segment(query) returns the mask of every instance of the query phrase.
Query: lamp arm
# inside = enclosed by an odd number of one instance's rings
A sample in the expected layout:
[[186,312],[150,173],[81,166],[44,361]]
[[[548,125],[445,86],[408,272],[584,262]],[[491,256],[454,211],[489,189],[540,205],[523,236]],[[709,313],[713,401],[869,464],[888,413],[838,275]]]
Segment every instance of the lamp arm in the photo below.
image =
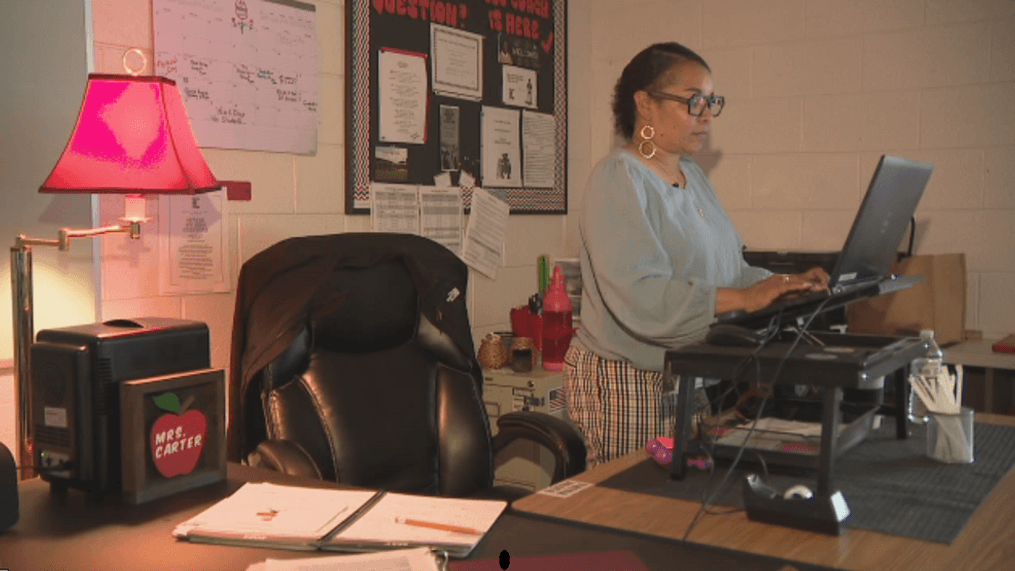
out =
[[66,248],[60,247],[64,250],[69,248],[70,239],[82,237],[91,237],[114,233],[128,233],[131,239],[140,239],[141,221],[125,221],[119,225],[114,225],[89,229],[72,229],[62,228],[59,232],[60,240],[61,244],[66,244]]
[[57,246],[60,251],[69,251],[71,239],[76,238],[91,237],[114,233],[128,233],[132,239],[138,239],[140,235],[140,222],[134,221],[126,221],[118,225],[113,225],[102,227],[82,229],[61,228],[58,232],[58,239],[31,238],[22,234],[16,237],[14,248],[19,249],[32,246]]

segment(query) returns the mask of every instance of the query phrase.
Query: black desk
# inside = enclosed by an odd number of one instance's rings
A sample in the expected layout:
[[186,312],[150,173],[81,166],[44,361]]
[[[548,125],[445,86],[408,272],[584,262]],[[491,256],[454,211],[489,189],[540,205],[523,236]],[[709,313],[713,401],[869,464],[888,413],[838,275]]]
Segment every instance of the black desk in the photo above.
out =
[[[827,499],[834,491],[832,484],[835,457],[863,438],[877,409],[873,408],[840,434],[842,390],[847,389],[883,389],[886,375],[893,379],[901,403],[910,390],[906,378],[908,366],[913,359],[926,353],[927,345],[918,338],[898,338],[870,335],[855,335],[816,333],[811,340],[801,340],[793,349],[793,336],[787,335],[761,348],[716,345],[701,342],[666,352],[664,368],[665,380],[679,374],[678,415],[671,473],[674,479],[684,479],[688,468],[685,455],[703,449],[697,443],[689,440],[691,430],[693,382],[695,377],[771,382],[774,377],[777,384],[807,384],[823,386],[821,444],[817,457],[788,453],[764,452],[779,462],[815,469],[818,473],[816,496]],[[907,436],[905,406],[893,408],[899,439]]]
[[[325,487],[333,484],[230,464],[227,481],[136,506],[110,500],[99,503],[72,489],[63,497],[51,494],[48,484],[38,479],[20,482],[21,517],[19,523],[0,535],[0,568],[15,571],[73,569],[78,570],[190,570],[243,571],[249,565],[269,558],[284,559],[336,554],[331,553],[275,550],[199,544],[175,540],[170,534],[174,527],[235,490],[246,481],[267,481]],[[774,570],[784,569],[785,562],[770,557],[742,554],[704,546],[684,545],[676,541],[625,532],[594,529],[582,524],[551,521],[508,510],[501,517],[469,559],[497,558],[501,550],[507,550],[513,557],[590,551],[631,550],[652,570],[672,570],[674,560],[690,568],[704,568]]]

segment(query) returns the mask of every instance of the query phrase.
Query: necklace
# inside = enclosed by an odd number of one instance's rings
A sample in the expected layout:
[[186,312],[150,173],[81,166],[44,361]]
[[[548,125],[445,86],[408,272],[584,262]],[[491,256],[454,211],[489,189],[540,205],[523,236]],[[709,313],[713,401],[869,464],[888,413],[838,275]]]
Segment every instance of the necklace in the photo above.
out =
[[678,164],[676,169],[671,168],[661,160],[657,159],[656,163],[664,176],[670,181],[673,186],[681,188],[686,187],[686,177]]
[[[658,174],[665,180],[670,180],[673,187],[679,189],[685,189],[687,182],[686,176],[680,167],[679,162],[676,170],[671,169],[661,159],[657,158],[653,161],[656,165]],[[705,212],[696,199],[692,195],[691,199],[694,207],[701,218],[705,219]],[[647,164],[650,161],[644,160]]]

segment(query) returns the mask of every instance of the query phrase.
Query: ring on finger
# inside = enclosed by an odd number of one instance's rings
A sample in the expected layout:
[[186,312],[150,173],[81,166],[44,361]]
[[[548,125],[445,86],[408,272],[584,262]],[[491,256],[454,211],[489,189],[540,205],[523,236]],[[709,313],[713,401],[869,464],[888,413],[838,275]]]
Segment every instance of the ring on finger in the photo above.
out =
[[790,276],[785,274],[784,273],[783,278],[784,283],[789,283],[790,279]]

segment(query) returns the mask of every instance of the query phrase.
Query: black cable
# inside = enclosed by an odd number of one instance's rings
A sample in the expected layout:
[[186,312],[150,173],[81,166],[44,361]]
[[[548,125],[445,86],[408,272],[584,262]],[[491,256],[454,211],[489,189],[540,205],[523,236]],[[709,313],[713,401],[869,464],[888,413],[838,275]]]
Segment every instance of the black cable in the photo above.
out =
[[751,450],[761,463],[764,474],[766,481],[769,477],[769,473],[766,462],[763,455],[762,455],[756,450]]
[[[682,539],[685,543],[689,535],[700,519],[705,513],[709,513],[709,507],[715,500],[719,493],[724,487],[726,482],[739,460],[754,429],[757,419],[756,417],[730,469],[726,474],[718,487],[714,488],[711,496],[705,497],[710,487],[711,489],[715,473],[715,462],[710,477],[709,485],[703,495],[702,505],[689,525]],[[733,383],[738,382],[738,378],[744,374],[747,364],[754,361],[756,369],[756,379],[760,379],[760,363],[757,359],[757,355],[766,344],[761,344],[737,364],[733,377]],[[767,396],[762,400],[762,405],[758,410],[757,416],[759,417],[767,400]],[[714,452],[718,440],[717,436],[712,438],[712,451]]]
[[[737,467],[760,418],[770,395],[766,393],[757,411],[746,436],[719,486],[703,504],[692,520],[685,532],[682,541],[686,542],[690,534],[701,518],[707,511],[710,504],[723,492],[728,480]],[[789,348],[780,360],[768,384],[774,387],[789,356],[795,351],[814,318],[822,312],[825,305],[832,299],[829,297],[824,299],[810,315],[803,326],[798,327],[797,334]],[[738,364],[734,377],[742,373],[741,369],[748,362],[754,359],[757,372],[756,381],[761,384],[760,373],[760,365],[757,361],[757,355],[767,343],[760,345]]]
[[[717,511],[709,509],[710,505],[714,499],[716,492],[714,492],[712,498],[708,497],[708,489],[712,488],[714,481],[715,471],[717,467],[714,454],[718,445],[718,434],[711,436],[710,443],[711,447],[705,446],[703,448],[709,462],[710,476],[708,485],[702,495],[702,509],[698,512],[713,515],[727,515],[744,511],[744,508],[731,507],[725,511]],[[760,362],[756,357],[762,348],[775,339],[779,331],[777,324],[777,317],[772,317],[767,328],[769,333],[758,347],[749,355],[740,361],[732,377],[736,379],[744,374],[744,367],[752,361],[755,366],[755,379],[760,380]],[[733,391],[737,391],[738,403],[743,397],[739,391],[738,383],[734,380],[729,387],[718,399],[718,407],[715,415],[721,422],[722,414],[722,405],[725,398]],[[755,452],[761,461],[766,475],[768,474],[767,466],[759,453]],[[763,399],[760,411],[764,410],[765,399]],[[722,494],[717,497],[723,498],[727,490],[722,490]],[[701,428],[699,424],[699,438]],[[701,515],[696,515],[697,520]]]

